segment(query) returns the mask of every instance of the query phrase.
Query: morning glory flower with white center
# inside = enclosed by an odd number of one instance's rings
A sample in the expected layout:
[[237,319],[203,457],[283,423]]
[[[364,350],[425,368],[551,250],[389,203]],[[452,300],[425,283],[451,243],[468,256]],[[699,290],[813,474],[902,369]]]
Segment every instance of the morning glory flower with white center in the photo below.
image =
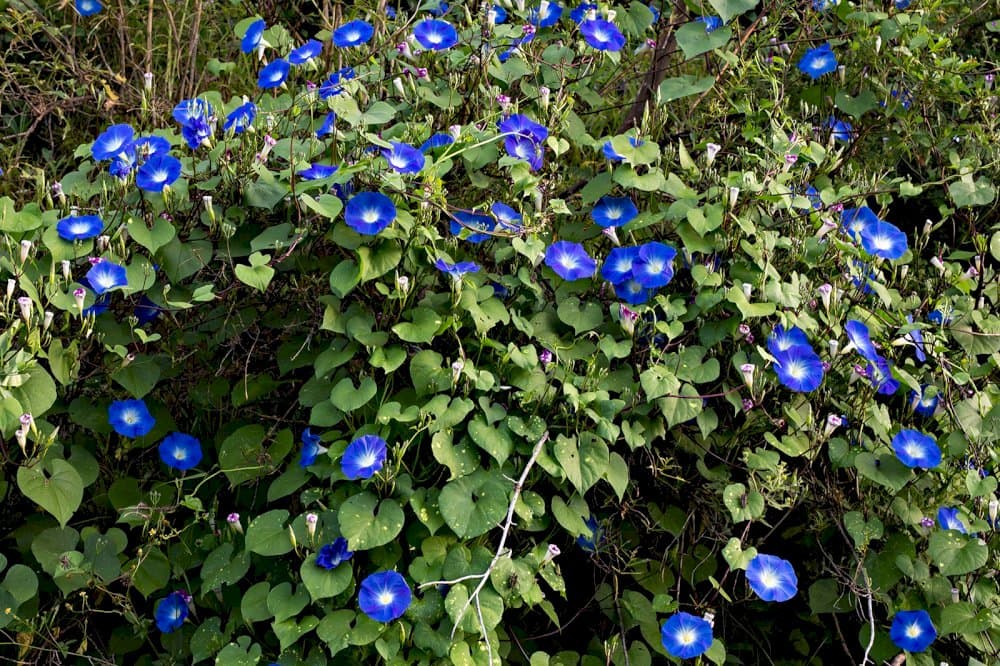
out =
[[774,367],[775,372],[781,384],[794,391],[807,393],[816,390],[822,383],[824,375],[824,368],[821,360],[809,345],[797,345],[773,354],[776,360]]
[[616,295],[620,299],[631,305],[636,305],[646,303],[653,295],[656,290],[643,286],[635,277],[630,277],[621,282],[612,284]]
[[154,612],[155,622],[159,630],[163,633],[170,633],[181,628],[189,613],[188,598],[184,592],[175,591],[159,601]]
[[399,142],[391,142],[391,149],[383,149],[382,154],[392,169],[398,173],[407,174],[419,173],[423,169],[425,157],[423,153],[418,149],[408,144]]
[[290,71],[290,66],[287,60],[281,59],[276,59],[260,70],[258,81],[258,86],[262,89],[272,89],[280,86],[285,83]]
[[111,159],[130,148],[134,135],[134,129],[129,124],[117,124],[109,127],[97,137],[92,146],[91,153],[95,160]]
[[241,40],[241,51],[246,54],[254,53],[261,44],[263,33],[266,28],[266,22],[262,19],[258,19],[249,25]]
[[395,205],[389,197],[379,192],[363,192],[357,194],[350,199],[345,207],[344,216],[345,223],[356,232],[363,235],[376,235],[390,225],[396,218],[397,213]]
[[72,216],[60,219],[57,223],[56,227],[59,237],[70,242],[74,241],[87,240],[99,236],[104,230],[104,223],[99,216],[95,215]]
[[83,17],[88,17],[100,12],[103,8],[102,3],[97,0],[75,0],[75,10]]
[[333,543],[322,546],[316,556],[315,561],[316,565],[327,570],[331,570],[335,569],[342,563],[351,559],[354,553],[348,549],[348,541],[343,537],[338,537]]
[[936,467],[942,461],[942,454],[933,437],[915,430],[907,429],[901,429],[893,438],[891,444],[898,459],[908,467],[930,469]]
[[[453,213],[452,217],[454,218],[450,223],[450,232],[455,235],[461,234],[464,229],[490,231],[494,230],[496,226],[496,221],[492,216],[482,213],[474,211],[466,211],[458,210]],[[468,242],[475,244],[483,242],[489,239],[491,235],[487,233],[476,233],[474,232],[463,238]]]
[[928,613],[924,610],[916,610],[914,611],[898,611],[894,617],[890,630],[890,637],[893,643],[900,649],[915,653],[923,652],[933,643],[937,636],[937,631],[932,622]]
[[168,186],[177,180],[181,172],[181,161],[168,154],[158,153],[146,160],[139,168],[136,175],[136,185],[144,191],[155,193],[162,192]]
[[633,267],[639,256],[639,247],[616,247],[611,250],[606,258],[601,270],[601,277],[615,285],[624,282],[632,277]]
[[908,248],[907,235],[890,222],[880,221],[875,224],[867,225],[860,233],[862,248],[871,255],[891,260],[896,260],[902,257]]
[[368,479],[381,469],[385,461],[387,453],[387,443],[382,438],[375,435],[364,435],[353,440],[344,451],[341,461],[342,470],[346,478],[351,480],[362,479]]
[[918,414],[925,417],[932,417],[937,409],[940,398],[940,393],[933,387],[929,385],[922,385],[920,394],[911,390],[909,397],[909,401],[913,410]]
[[108,417],[109,423],[118,434],[126,437],[135,438],[144,436],[150,432],[155,425],[155,419],[149,411],[143,400],[124,400],[112,402],[108,410]]
[[368,42],[374,34],[374,29],[372,25],[361,19],[357,19],[344,24],[335,30],[332,36],[333,43],[340,48],[347,48],[356,47]]
[[322,53],[323,45],[319,40],[311,39],[304,44],[294,49],[289,53],[288,60],[291,65],[299,66],[308,63],[317,57]]
[[91,288],[95,294],[100,295],[117,288],[127,286],[127,282],[126,269],[122,266],[106,260],[101,259],[95,264],[91,268],[86,275],[88,281]]
[[315,180],[325,178],[333,175],[337,172],[338,167],[316,163],[312,163],[309,168],[298,171],[296,175],[305,180]]
[[625,37],[615,25],[609,21],[601,19],[592,19],[583,21],[579,25],[580,31],[588,45],[598,50],[616,52],[621,50],[626,42]]
[[248,101],[235,109],[228,115],[224,123],[224,130],[228,132],[231,128],[236,135],[242,133],[251,127],[256,116],[257,110],[256,105],[252,102]]
[[794,597],[797,592],[798,579],[791,563],[779,557],[765,554],[758,554],[749,563],[746,570],[746,577],[752,589],[764,601],[784,602]]
[[570,12],[570,17],[574,22],[578,24],[585,20],[589,11],[596,11],[598,8],[597,4],[590,2],[583,2]]
[[685,612],[679,612],[670,616],[663,624],[661,630],[661,641],[665,649],[671,656],[682,659],[688,659],[700,656],[708,650],[713,641],[713,629],[708,620]]
[[402,616],[409,607],[412,601],[412,593],[404,578],[398,573],[394,571],[386,571],[370,575],[361,582],[358,598],[359,607],[368,617],[378,622],[388,623]]
[[424,49],[435,51],[446,50],[458,43],[458,35],[456,29],[449,22],[436,19],[425,19],[416,24],[413,29],[413,35]]
[[506,135],[510,135],[527,138],[536,143],[542,143],[548,138],[549,132],[545,126],[540,124],[523,114],[513,114],[502,120],[498,121],[498,128],[500,132]]
[[863,230],[880,222],[880,220],[874,212],[866,206],[856,208],[844,209],[841,214],[841,223],[844,229],[852,239],[858,240]]
[[163,439],[158,448],[160,458],[169,467],[182,471],[195,467],[202,460],[202,452],[199,439],[184,433],[174,432]]
[[592,277],[596,269],[596,263],[587,253],[582,244],[569,241],[557,241],[547,248],[544,261],[555,273],[565,280],[570,281]]
[[968,534],[968,530],[959,516],[959,510],[956,508],[940,507],[937,514],[937,520],[942,529],[949,530],[954,530],[964,534]]
[[778,324],[773,329],[767,343],[769,352],[773,355],[786,351],[795,346],[803,346],[808,347],[811,351],[811,346],[807,336],[801,329],[795,326],[786,331],[782,325]]
[[184,125],[196,119],[207,121],[213,116],[214,111],[211,105],[208,101],[197,98],[193,98],[179,102],[172,111],[172,116],[179,124]]
[[619,197],[603,196],[591,211],[591,217],[597,224],[603,228],[624,226],[638,215],[638,210],[630,197]]
[[672,280],[674,273],[672,263],[677,254],[676,249],[666,244],[658,242],[650,242],[639,247],[638,257],[633,266],[633,275],[635,280],[645,288],[656,288],[665,286]]
[[511,207],[501,202],[496,202],[491,207],[491,212],[497,219],[501,228],[505,230],[517,233],[523,230],[521,223],[523,218],[521,214]]
[[861,356],[873,363],[879,356],[871,339],[869,330],[867,326],[858,320],[849,320],[844,325],[845,331],[850,341]]
[[564,8],[554,1],[542,0],[537,7],[532,9],[529,14],[529,22],[540,28],[546,28],[555,25],[558,21]]
[[138,138],[132,144],[137,156],[142,159],[147,159],[152,156],[158,154],[165,154],[169,152],[171,148],[169,141],[161,136],[152,135]]
[[434,262],[434,266],[439,270],[451,276],[455,281],[460,281],[466,273],[479,272],[480,268],[475,262],[459,262],[455,264],[451,264],[439,258]]
[[825,74],[835,71],[838,66],[838,62],[830,44],[826,43],[818,47],[808,50],[803,57],[798,63],[798,68],[815,80]]
[[310,428],[307,428],[303,431],[302,438],[303,447],[300,454],[299,465],[304,468],[315,464],[316,458],[320,455],[328,450],[320,444],[321,440],[320,436],[312,433]]
[[535,141],[530,138],[518,136],[508,136],[504,142],[505,149],[510,156],[519,159],[528,163],[532,171],[536,171],[542,167],[543,163],[543,145]]

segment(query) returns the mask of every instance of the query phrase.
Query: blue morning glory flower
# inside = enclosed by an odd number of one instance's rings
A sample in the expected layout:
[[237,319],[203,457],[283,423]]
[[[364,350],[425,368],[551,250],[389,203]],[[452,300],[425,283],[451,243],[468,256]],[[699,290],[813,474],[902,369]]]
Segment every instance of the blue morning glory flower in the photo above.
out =
[[753,591],[764,601],[784,602],[794,597],[797,592],[798,579],[791,563],[779,557],[765,554],[758,554],[749,563],[746,570],[746,577]]
[[95,160],[111,159],[129,148],[134,137],[134,130],[129,124],[117,124],[109,127],[97,137],[92,146],[91,151]]
[[647,7],[653,15],[653,22],[654,24],[660,20],[660,12],[659,8],[655,6],[657,4],[652,1],[648,3]]
[[474,262],[459,262],[455,264],[451,264],[439,258],[434,262],[434,266],[439,270],[451,276],[457,281],[461,280],[465,274],[479,271],[480,267]]
[[321,440],[320,436],[312,433],[310,428],[307,428],[303,431],[302,438],[303,447],[300,454],[299,465],[304,468],[308,467],[315,464],[316,459],[320,454],[325,453],[328,449],[320,445]]
[[258,81],[258,86],[262,89],[270,89],[278,87],[285,83],[290,71],[290,64],[285,59],[276,59],[260,70]]
[[348,541],[343,537],[338,537],[333,543],[322,546],[317,554],[315,561],[316,565],[328,570],[332,570],[338,567],[342,563],[351,559],[354,553],[348,549]]
[[250,54],[257,50],[262,40],[263,34],[266,28],[266,22],[262,19],[258,19],[249,25],[241,40],[241,51],[246,54]]
[[949,530],[954,530],[964,534],[968,534],[968,530],[959,516],[959,510],[956,508],[940,507],[937,514],[937,520],[942,529]]
[[549,246],[546,250],[544,261],[555,273],[565,280],[571,281],[592,277],[596,269],[596,262],[587,253],[581,243],[568,241],[557,241]]
[[88,17],[97,13],[103,9],[103,6],[99,0],[75,0],[75,10],[83,17]]
[[853,126],[848,121],[838,120],[834,117],[830,117],[825,126],[831,130],[831,136],[837,141],[844,143],[848,143],[853,140],[854,136]]
[[199,119],[207,122],[212,116],[214,111],[211,105],[208,101],[197,98],[193,98],[179,102],[172,111],[172,116],[176,122],[182,125],[186,125],[193,120]]
[[374,34],[374,29],[372,25],[361,19],[357,19],[344,24],[335,30],[332,37],[333,42],[337,47],[344,48],[356,47],[368,42]]
[[208,122],[201,119],[194,119],[181,127],[182,136],[185,140],[188,146],[193,150],[208,142],[213,134],[213,126]]
[[894,5],[897,10],[902,11],[908,8],[911,4],[911,0],[895,0]]
[[[606,158],[612,161],[621,161],[625,158],[616,152],[613,147],[611,140],[607,140],[602,147],[602,152]],[[644,144],[645,142],[635,137],[629,137],[629,143],[634,147],[638,147]]]
[[224,131],[229,131],[231,128],[235,134],[240,134],[250,128],[256,116],[257,110],[256,105],[252,102],[248,101],[235,109],[228,115],[224,123]]
[[888,360],[882,357],[877,357],[874,361],[870,362],[866,368],[866,372],[870,379],[872,386],[876,388],[878,394],[883,395],[894,395],[901,385],[900,381],[895,379],[892,375],[891,366]]
[[540,124],[523,114],[513,114],[502,120],[498,121],[498,128],[500,132],[506,135],[510,135],[527,138],[536,143],[542,143],[548,138],[549,132],[545,126]]
[[896,456],[906,467],[930,469],[936,467],[942,461],[942,454],[933,437],[915,430],[907,429],[901,429],[893,438],[891,444]]
[[435,133],[425,141],[423,143],[420,147],[420,151],[425,153],[431,150],[452,144],[454,143],[454,139],[449,133]]
[[895,260],[901,258],[908,248],[907,235],[890,222],[880,221],[878,223],[866,226],[860,233],[862,248],[871,255],[891,260]]
[[492,8],[495,17],[494,22],[496,25],[500,25],[506,22],[508,17],[506,10],[502,6],[498,4],[494,4]]
[[618,197],[604,196],[597,203],[591,211],[591,217],[601,228],[618,227],[623,226],[635,218],[638,214],[638,209],[630,197]]
[[890,630],[890,637],[893,643],[900,649],[915,653],[923,652],[933,643],[937,636],[937,632],[926,610],[916,610],[914,611],[898,611],[894,617]]
[[327,113],[322,124],[316,131],[316,137],[321,138],[335,131],[334,124],[335,124],[336,116],[335,112],[332,111]]
[[723,20],[717,16],[701,16],[693,20],[696,22],[701,22],[705,24],[705,33],[711,33],[724,26]]
[[337,172],[338,168],[337,166],[332,166],[316,163],[312,163],[309,168],[298,171],[296,175],[300,177],[304,180],[315,180],[325,178],[333,175]]
[[187,434],[174,432],[163,438],[158,448],[160,458],[167,466],[182,471],[187,470],[196,466],[202,460],[202,451],[199,439]]
[[130,144],[127,148],[112,158],[108,168],[109,174],[123,180],[125,180],[135,167],[137,156],[133,145]]
[[796,345],[784,351],[773,353],[776,360],[774,367],[775,372],[782,385],[796,392],[812,392],[822,384],[824,373],[822,361],[810,346],[804,345]]
[[666,244],[658,242],[649,242],[639,247],[638,257],[633,266],[633,276],[640,285],[647,288],[656,288],[665,286],[672,280],[674,273],[672,263],[677,254],[676,249]]
[[345,223],[356,232],[363,235],[376,235],[390,225],[396,218],[397,213],[395,205],[389,197],[379,192],[362,192],[352,197],[345,206],[344,217]]
[[164,188],[175,182],[180,175],[181,169],[181,161],[168,154],[158,153],[146,160],[139,168],[136,175],[136,185],[142,190],[155,193],[162,192]]
[[388,623],[402,616],[411,604],[412,598],[412,593],[403,576],[393,570],[371,574],[361,582],[358,598],[359,608],[370,618],[381,623]]
[[158,629],[163,633],[170,633],[181,628],[189,613],[186,594],[177,590],[159,601],[154,612],[155,621]]
[[911,390],[909,397],[909,401],[912,408],[917,414],[926,417],[932,417],[937,409],[940,398],[940,393],[935,390],[932,386],[926,384],[921,386],[921,391],[919,394],[915,391]]
[[814,209],[821,209],[823,206],[823,202],[819,192],[813,185],[809,185],[804,192],[805,196],[809,199]]
[[104,223],[99,216],[95,215],[72,216],[60,219],[57,223],[56,227],[59,237],[67,241],[77,241],[90,239],[99,236],[102,232],[104,228]]
[[338,95],[343,92],[343,82],[354,78],[354,68],[346,67],[331,74],[318,88],[318,93],[321,99],[328,99],[329,97]]
[[132,146],[138,156],[144,159],[157,154],[165,154],[169,152],[171,148],[169,141],[161,136],[152,135],[141,137],[132,142]]
[[767,343],[768,349],[772,355],[787,351],[793,347],[798,346],[803,346],[808,347],[811,351],[811,346],[806,333],[796,326],[794,326],[786,331],[781,324],[777,324],[773,329]]
[[[460,235],[463,229],[490,231],[494,230],[496,226],[496,222],[494,218],[489,215],[473,211],[469,211],[457,210],[452,215],[453,219],[450,223],[450,232],[455,235]],[[476,244],[486,241],[492,236],[488,233],[477,233],[473,232],[466,236],[464,240],[471,243]]]
[[144,326],[158,318],[161,313],[161,307],[146,296],[144,294],[140,299],[139,303],[134,308],[133,313],[137,320],[138,326]]
[[851,238],[857,240],[864,229],[877,224],[881,221],[873,211],[866,206],[856,208],[844,209],[841,214],[841,223],[843,228]]
[[449,22],[436,19],[425,19],[416,24],[413,29],[413,35],[423,48],[435,51],[446,50],[458,43],[458,35],[456,30]]
[[443,16],[448,13],[450,8],[449,3],[440,0],[436,6],[432,6],[428,11],[431,15],[435,17],[439,17]]
[[562,13],[563,9],[557,2],[542,0],[538,7],[532,9],[529,14],[529,22],[535,25],[539,28],[546,28],[555,25],[558,21]]
[[650,288],[644,287],[636,278],[630,277],[619,283],[613,283],[613,287],[617,297],[631,305],[637,305],[647,302],[652,296],[655,290]]
[[800,70],[808,75],[815,80],[825,74],[835,71],[838,66],[838,62],[830,44],[825,42],[825,44],[807,51],[797,65]]
[[144,436],[152,430],[156,422],[142,399],[115,401],[110,404],[108,411],[108,417],[109,423],[118,434],[126,437],[135,438]]
[[604,531],[594,516],[591,515],[584,521],[589,533],[580,534],[576,539],[576,543],[579,547],[587,552],[596,553],[604,539]]
[[541,144],[536,142],[530,138],[519,136],[508,136],[505,140],[505,149],[510,156],[519,159],[528,163],[532,171],[536,171],[542,167],[543,163],[543,148]]
[[813,9],[817,11],[824,11],[839,4],[839,0],[813,0],[812,5]]
[[868,327],[858,320],[849,320],[844,326],[847,336],[858,352],[862,357],[871,362],[880,357],[870,337],[870,333]]
[[100,295],[119,287],[124,287],[128,285],[126,271],[124,267],[104,259],[93,265],[86,275],[88,281],[91,288],[95,294]]
[[713,631],[711,623],[706,619],[683,612],[679,612],[670,616],[664,623],[661,629],[661,641],[665,649],[671,656],[682,659],[694,658],[703,654],[708,650],[713,641]]
[[491,207],[491,212],[497,219],[501,228],[505,230],[517,233],[523,230],[521,223],[523,218],[521,214],[511,207],[501,202],[495,202]]
[[425,157],[423,153],[418,149],[408,144],[399,142],[391,142],[391,149],[383,149],[382,153],[391,168],[398,173],[407,174],[419,173],[423,169]]
[[592,19],[583,21],[579,25],[580,31],[588,45],[598,50],[616,52],[622,49],[626,41],[625,37],[615,25],[609,21],[602,19]]
[[289,64],[296,66],[306,64],[318,56],[322,53],[323,45],[319,40],[311,39],[303,45],[292,50],[288,57]]
[[632,276],[633,266],[639,256],[639,247],[615,247],[609,253],[601,269],[601,277],[613,284],[618,284],[624,282]]
[[583,2],[570,12],[570,17],[575,23],[579,24],[585,20],[589,11],[596,11],[598,8],[597,4],[590,2]]
[[[927,358],[925,350],[925,343],[920,329],[914,329],[907,333],[907,338],[912,341],[915,347],[915,355],[919,363],[924,363]],[[913,315],[907,315],[906,319],[909,324],[913,324]]]
[[362,479],[368,479],[381,469],[385,461],[387,452],[387,444],[382,438],[375,435],[364,435],[353,440],[344,451],[341,461],[342,470],[346,478],[351,480]]
[[950,308],[945,308],[943,312],[941,309],[936,309],[928,313],[927,320],[940,326],[945,326],[953,322],[952,311]]

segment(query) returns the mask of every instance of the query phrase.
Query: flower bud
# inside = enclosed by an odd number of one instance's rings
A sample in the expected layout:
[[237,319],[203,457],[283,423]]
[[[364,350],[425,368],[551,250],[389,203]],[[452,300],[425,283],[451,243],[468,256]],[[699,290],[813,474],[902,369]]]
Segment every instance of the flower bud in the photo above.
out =
[[617,235],[616,229],[613,225],[602,229],[602,234],[609,238],[614,246],[620,246],[620,242]]
[[951,598],[953,603],[959,603],[960,599],[960,592],[958,588],[951,588]]
[[746,363],[740,366],[740,370],[744,381],[748,388],[752,388],[754,375],[756,367],[753,363]]
[[400,97],[405,98],[406,96],[405,88],[402,80],[398,77],[393,79],[393,84],[397,92]]
[[293,549],[297,549],[298,544],[296,538],[295,533],[291,525],[289,525],[288,530],[289,534],[290,542],[293,548]]
[[818,238],[822,238],[829,233],[837,228],[837,223],[831,218],[825,218],[822,222],[820,229],[816,232],[815,237]]
[[16,281],[13,279],[8,279],[6,289],[6,299],[9,300],[12,296],[15,290],[16,286]]
[[542,366],[547,366],[552,363],[554,359],[554,355],[551,351],[547,349],[543,349],[539,357],[539,361],[544,365]]
[[241,522],[239,513],[234,512],[227,515],[227,522],[232,530],[242,535],[244,532]]
[[71,270],[71,265],[70,261],[66,260],[61,260],[61,269],[63,278],[68,281],[72,278]]
[[1000,509],[1000,503],[995,497],[989,501],[988,506],[988,513],[991,522],[996,529],[996,524],[998,513],[998,509]]
[[43,322],[42,327],[43,331],[47,330],[51,325],[54,319],[54,313],[50,311],[46,310],[43,315]]
[[551,90],[546,86],[541,86],[538,90],[539,94],[540,102],[543,108],[547,109],[549,105],[550,101]]
[[713,143],[708,143],[705,150],[706,154],[706,163],[710,165],[713,163],[718,153],[721,151],[722,147],[721,145]]
[[458,359],[451,364],[452,376],[452,382],[457,383],[461,375],[465,365],[463,359]]
[[944,275],[947,269],[939,257],[935,256],[930,259],[931,265],[935,267],[938,271],[940,275]]
[[752,284],[744,282],[741,286],[744,296],[748,299],[752,298],[753,288]]
[[110,237],[107,235],[99,235],[96,240],[96,245],[99,251],[103,253],[108,249],[110,241]]
[[25,322],[30,321],[33,305],[31,298],[27,297],[19,297],[17,300],[21,315]]
[[740,192],[740,188],[733,186],[729,188],[729,204],[730,210],[734,209],[738,200]]
[[841,426],[844,420],[839,415],[833,414],[829,414],[826,419],[826,422],[824,430],[824,434],[825,438],[829,438],[837,428]]
[[410,286],[410,282],[408,276],[402,275],[404,276],[398,276],[396,280],[397,284],[397,288],[399,292],[403,295],[407,294],[409,290]]
[[76,306],[82,312],[84,309],[84,304],[86,293],[84,289],[80,288],[74,290],[73,294]]
[[539,566],[544,566],[550,562],[562,552],[557,545],[553,544],[549,544],[546,553],[541,562]]
[[828,348],[829,346],[831,356],[834,357],[838,354],[839,348],[839,341],[834,339],[828,340]]
[[145,72],[143,76],[144,82],[144,88],[146,92],[151,92],[153,87],[153,72]]
[[317,514],[313,513],[308,513],[305,517],[307,531],[310,541],[313,541],[315,537],[315,533],[318,520]]
[[20,244],[20,263],[23,264],[26,262],[31,252],[33,245],[30,240],[22,240]]
[[637,322],[639,317],[638,313],[632,310],[623,304],[620,304],[619,311],[620,324],[627,334],[631,336],[634,332],[635,323]]
[[451,125],[448,129],[449,133],[453,139],[457,141],[461,134],[462,129],[461,125]]
[[27,435],[28,433],[26,429],[22,427],[15,432],[15,437],[19,446],[21,449],[23,454],[27,455],[26,445],[27,443]]

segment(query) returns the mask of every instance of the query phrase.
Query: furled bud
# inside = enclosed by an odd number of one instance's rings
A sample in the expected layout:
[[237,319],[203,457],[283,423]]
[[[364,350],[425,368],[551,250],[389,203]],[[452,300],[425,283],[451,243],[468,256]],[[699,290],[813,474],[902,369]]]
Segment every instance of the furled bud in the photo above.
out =
[[30,255],[33,245],[30,240],[22,240],[20,244],[20,263],[23,264],[25,263]]
[[33,307],[33,302],[30,297],[22,296],[17,299],[18,304],[21,316],[26,322],[30,321]]
[[718,153],[721,151],[722,147],[721,145],[713,143],[708,143],[705,150],[706,156],[706,161],[709,165],[713,163]]
[[826,419],[826,422],[824,430],[824,435],[827,439],[832,435],[835,430],[843,424],[843,420],[839,415],[833,414],[829,414]]
[[76,306],[78,310],[83,311],[84,309],[84,303],[86,294],[85,289],[79,288],[74,290],[73,294]]
[[151,92],[153,87],[153,72],[145,72],[143,76],[144,82],[144,88],[146,92]]
[[42,327],[43,331],[48,329],[51,325],[54,319],[54,313],[50,311],[46,310],[43,315],[43,320]]
[[307,531],[310,541],[313,541],[315,537],[315,533],[318,520],[317,514],[313,513],[308,513],[305,517]]
[[244,533],[239,513],[234,512],[227,515],[227,522],[232,530],[240,534]]
[[754,374],[756,367],[753,363],[746,363],[740,366],[740,370],[745,384],[752,389]]
[[831,300],[831,295],[833,291],[833,287],[828,283],[824,283],[818,287],[818,291],[825,309],[829,312]]

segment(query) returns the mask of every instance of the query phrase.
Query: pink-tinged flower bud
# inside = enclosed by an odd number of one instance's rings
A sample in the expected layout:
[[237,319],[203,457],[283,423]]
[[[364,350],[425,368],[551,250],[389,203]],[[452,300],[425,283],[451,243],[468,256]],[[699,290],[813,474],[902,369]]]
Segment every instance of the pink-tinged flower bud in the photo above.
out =
[[602,229],[602,234],[609,238],[614,246],[620,246],[620,242],[617,235],[616,229],[613,225]]
[[30,255],[33,245],[30,240],[22,240],[20,243],[20,263],[23,264],[25,263]]
[[418,67],[416,71],[416,76],[421,79],[425,79],[429,78],[429,72],[427,68],[422,67]]
[[975,266],[970,266],[963,274],[966,279],[973,279],[979,276],[980,272]]
[[456,141],[460,138],[462,130],[462,126],[457,124],[449,126],[448,131],[451,137]]
[[234,512],[227,515],[227,522],[232,530],[242,535],[244,532],[241,522],[239,513]]
[[786,167],[790,167],[796,163],[798,159],[798,155],[790,153],[784,156],[784,160],[786,165]]
[[465,365],[463,359],[458,359],[451,364],[452,376],[452,382],[457,383],[461,375]]
[[45,332],[51,325],[54,319],[54,313],[50,311],[46,310],[43,315],[43,319],[42,328]]
[[143,76],[144,82],[144,88],[146,92],[151,92],[153,87],[153,72],[145,72]]
[[538,90],[540,102],[543,108],[548,108],[550,102],[551,90],[546,86],[541,86]]
[[745,412],[751,411],[755,406],[754,400],[745,397],[742,401],[742,407]]
[[278,141],[269,134],[265,134],[263,139],[265,146],[270,147],[274,147]]
[[637,322],[639,317],[638,313],[632,310],[623,304],[620,304],[619,311],[620,324],[627,334],[631,336],[634,332],[635,323]]
[[753,363],[746,363],[740,366],[740,370],[745,384],[750,388],[752,388],[753,384],[754,375],[756,367]]
[[835,230],[838,226],[836,222],[831,218],[824,218],[821,225],[820,229],[816,232],[815,237],[818,238],[822,238],[830,232]]
[[84,304],[86,293],[84,289],[80,288],[74,290],[73,294],[76,306],[82,312],[84,308]]
[[553,352],[547,349],[543,349],[540,355],[539,354],[539,359],[543,366],[547,366],[553,362],[554,358]]
[[534,26],[530,24],[527,24],[522,27],[522,31],[523,35],[527,36],[535,34],[536,30]]
[[831,296],[833,292],[833,287],[828,283],[824,283],[817,288],[824,307],[827,311],[830,309],[831,300]]
[[827,439],[832,435],[835,430],[842,425],[843,421],[839,415],[833,414],[829,414],[826,420],[826,424],[824,430],[824,435]]
[[412,59],[413,55],[409,43],[404,41],[396,45],[396,49],[398,54],[408,59]]
[[310,541],[313,541],[315,537],[315,533],[318,520],[317,514],[313,513],[308,513],[305,517],[307,531]]
[[931,518],[926,516],[921,519],[919,523],[922,528],[929,529],[934,526],[934,520]]
[[19,297],[17,300],[21,315],[25,322],[29,321],[31,317],[33,305],[33,301],[28,297]]
[[940,258],[935,256],[930,259],[931,265],[935,267],[938,271],[940,275],[944,275],[947,269]]
[[88,257],[88,262],[93,266],[95,266],[99,264],[103,261],[103,258],[99,257],[95,257],[91,256],[92,257]]
[[33,416],[30,412],[26,412],[21,414],[19,418],[19,422],[22,427],[34,429],[35,423]]
[[737,330],[738,337],[741,338],[748,336],[751,332],[750,326],[746,323],[742,323],[738,325]]
[[550,562],[556,557],[561,554],[561,551],[557,545],[553,544],[549,544],[545,555],[540,563],[540,566],[544,566]]
[[721,145],[713,143],[708,143],[705,150],[706,154],[706,162],[711,165],[720,151],[721,151],[722,147]]

